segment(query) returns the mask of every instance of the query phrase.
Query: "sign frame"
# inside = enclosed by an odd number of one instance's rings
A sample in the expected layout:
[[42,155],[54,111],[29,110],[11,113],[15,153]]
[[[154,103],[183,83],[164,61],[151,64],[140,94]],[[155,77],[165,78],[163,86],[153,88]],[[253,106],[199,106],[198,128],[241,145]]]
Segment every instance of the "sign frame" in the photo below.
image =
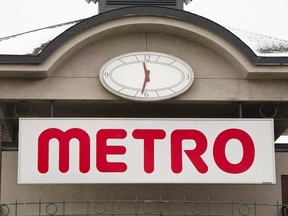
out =
[[[274,138],[274,126],[273,119],[222,119],[158,118],[61,118],[19,118],[18,184],[85,184],[97,183],[101,184],[112,183],[116,184],[159,183],[232,184],[276,184]],[[89,165],[85,172],[85,165],[80,165],[80,148],[76,140],[70,137],[68,146],[75,145],[68,152],[68,168],[64,166],[60,168],[60,159],[54,159],[61,157],[58,137],[42,135],[47,142],[49,160],[47,159],[49,168],[45,172],[45,165],[40,174],[39,167],[39,146],[40,135],[49,128],[59,129],[62,135],[71,128],[86,132],[90,141]],[[245,132],[252,138],[255,151],[253,162],[249,169],[238,173],[228,173],[246,158],[242,141],[234,138],[222,144],[222,159],[217,156],[215,144],[220,134],[229,129],[238,129]],[[182,137],[181,152],[176,154],[181,155],[182,169],[177,171],[177,160],[172,161],[172,155],[176,148],[171,145],[173,137],[182,136],[180,131],[198,131],[201,137],[205,136],[207,140],[207,146],[201,154],[189,158],[188,152],[192,153],[199,144],[201,139]],[[107,172],[100,164],[106,161],[109,168],[115,163],[126,165],[126,169]],[[230,163],[230,159],[236,161],[231,162],[231,169],[225,170],[225,166],[217,163],[224,158]],[[125,134],[109,137],[112,132],[108,130],[120,130],[115,133],[123,132]],[[147,134],[145,130],[152,130],[156,133],[152,137]],[[207,170],[201,168],[201,164],[197,164],[200,160],[206,164]],[[98,147],[102,136],[106,137],[102,143],[102,148]],[[99,151],[103,153],[105,157],[101,159]],[[145,158],[145,154],[153,157]],[[152,158],[153,163],[147,162]],[[53,151],[57,156],[52,156]],[[153,146],[149,145],[153,140]],[[104,129],[109,131],[104,133]],[[194,163],[192,158],[196,158]]]

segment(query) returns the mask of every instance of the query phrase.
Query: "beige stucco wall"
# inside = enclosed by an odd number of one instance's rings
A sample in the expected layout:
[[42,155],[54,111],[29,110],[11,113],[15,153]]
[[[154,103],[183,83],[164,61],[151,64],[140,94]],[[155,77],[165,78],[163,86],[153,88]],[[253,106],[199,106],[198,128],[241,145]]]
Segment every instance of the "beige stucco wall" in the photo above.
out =
[[[48,78],[42,79],[0,79],[0,94],[1,98],[43,99],[85,99],[89,100],[98,99],[117,99],[103,88],[100,83],[98,74],[102,65],[111,58],[127,52],[140,51],[146,50],[146,32],[141,32],[109,37],[88,45],[74,53],[53,70],[49,71]],[[174,55],[185,60],[193,68],[195,75],[195,84],[186,94],[179,98],[179,100],[206,100],[207,96],[212,97],[211,92],[209,94],[209,89],[219,89],[219,93],[214,91],[213,96],[214,100],[223,100],[235,97],[243,98],[252,96],[247,92],[240,91],[241,88],[245,89],[246,82],[241,74],[241,71],[237,71],[227,60],[220,56],[212,50],[192,41],[176,36],[157,33],[147,33],[147,50],[162,52]],[[225,86],[229,93],[235,95],[223,95],[224,89],[217,86]],[[230,83],[223,84],[223,79],[229,79]],[[210,81],[214,78],[214,82]]]

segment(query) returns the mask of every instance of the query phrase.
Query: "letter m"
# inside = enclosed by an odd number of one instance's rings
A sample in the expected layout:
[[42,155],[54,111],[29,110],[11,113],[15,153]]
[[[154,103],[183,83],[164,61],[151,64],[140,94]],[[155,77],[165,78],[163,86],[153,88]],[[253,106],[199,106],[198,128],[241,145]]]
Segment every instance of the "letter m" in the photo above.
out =
[[48,172],[49,168],[49,141],[52,139],[57,139],[59,143],[59,168],[60,172],[65,173],[69,170],[69,148],[71,139],[77,139],[79,142],[79,170],[83,173],[87,173],[90,169],[90,140],[89,136],[86,132],[81,129],[77,128],[72,128],[64,132],[62,130],[55,128],[50,128],[40,133],[38,140],[38,171],[43,174]]

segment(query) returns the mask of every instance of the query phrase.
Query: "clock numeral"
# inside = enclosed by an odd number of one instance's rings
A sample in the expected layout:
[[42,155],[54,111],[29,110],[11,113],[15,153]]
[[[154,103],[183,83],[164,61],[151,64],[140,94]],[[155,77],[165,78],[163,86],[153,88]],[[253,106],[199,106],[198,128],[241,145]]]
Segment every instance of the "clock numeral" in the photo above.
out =
[[189,80],[191,78],[190,75],[191,74],[186,74],[186,80]]
[[150,61],[151,56],[149,55],[145,55],[145,59],[146,61]]
[[103,74],[105,78],[108,78],[109,75],[108,72],[106,72]]
[[149,97],[149,96],[148,92],[144,92],[144,97]]

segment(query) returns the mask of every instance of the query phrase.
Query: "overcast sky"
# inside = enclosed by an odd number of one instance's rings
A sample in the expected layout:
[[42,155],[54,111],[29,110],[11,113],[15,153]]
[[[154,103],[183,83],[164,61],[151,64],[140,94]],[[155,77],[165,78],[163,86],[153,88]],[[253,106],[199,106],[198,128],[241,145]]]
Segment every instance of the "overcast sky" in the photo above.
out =
[[208,18],[224,26],[237,28],[257,33],[264,34],[288,40],[288,27],[287,23],[288,19],[288,0],[193,0],[193,2],[188,5],[189,11],[200,15]]
[[[288,40],[288,29],[287,25],[288,15],[287,11],[288,5],[288,0],[202,0],[193,0],[186,9],[192,12],[210,19],[226,27],[232,27],[257,33],[263,34]],[[89,17],[97,14],[98,10],[94,3],[87,4],[85,0],[4,0],[0,0],[0,38],[11,35],[52,25],[71,21]]]

